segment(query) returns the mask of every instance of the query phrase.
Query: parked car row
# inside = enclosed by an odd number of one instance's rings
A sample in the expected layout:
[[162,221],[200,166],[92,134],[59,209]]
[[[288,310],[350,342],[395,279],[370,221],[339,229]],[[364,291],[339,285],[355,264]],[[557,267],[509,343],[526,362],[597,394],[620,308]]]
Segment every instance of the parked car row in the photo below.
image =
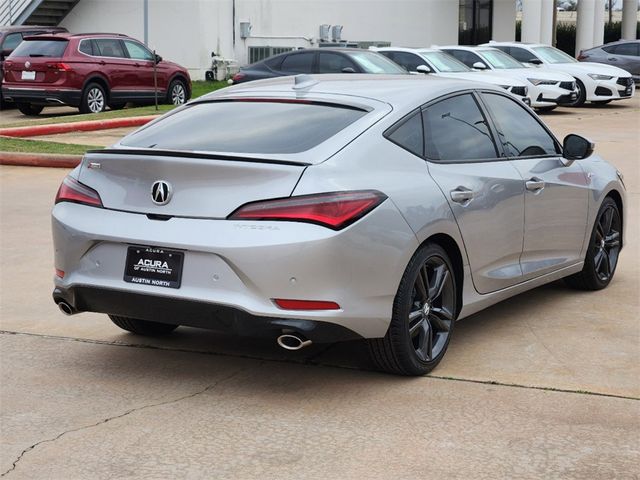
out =
[[153,103],[157,95],[160,103],[183,104],[191,97],[191,80],[187,69],[156,55],[140,42],[126,35],[114,34],[76,34],[48,31],[44,33],[34,31],[41,34],[24,36],[3,62],[2,96],[5,102],[12,102],[26,115],[38,115],[46,105],[66,105],[76,107],[83,113],[96,113],[102,111],[108,106],[112,109],[121,109],[128,103]]
[[[336,49],[330,48],[304,49],[273,56],[244,68],[229,82],[235,84],[260,79],[299,74],[328,73],[379,73],[429,74],[442,77],[459,78],[498,85],[522,99],[539,111],[548,111],[560,106],[579,106],[587,102],[603,104],[633,96],[635,85],[631,73],[618,67],[589,62],[579,62],[556,48],[538,44],[525,44],[517,42],[492,42],[479,46],[443,46],[417,49],[393,47],[381,48],[370,48],[372,55],[356,49]],[[386,57],[403,68],[402,73],[388,63],[382,63],[380,56]]]

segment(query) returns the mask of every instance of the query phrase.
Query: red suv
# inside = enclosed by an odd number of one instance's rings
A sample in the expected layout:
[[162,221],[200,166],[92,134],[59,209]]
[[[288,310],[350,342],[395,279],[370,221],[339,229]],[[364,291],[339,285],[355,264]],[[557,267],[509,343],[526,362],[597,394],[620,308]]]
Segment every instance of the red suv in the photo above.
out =
[[[191,94],[191,79],[185,68],[154,55],[145,45],[130,37],[118,34],[81,34],[59,33],[27,37],[4,62],[4,77],[2,85],[2,93],[6,101],[15,102],[22,113],[29,115],[38,115],[46,105],[67,105],[78,107],[82,113],[96,113],[104,110],[107,105],[112,109],[121,109],[128,103],[149,103],[154,101],[154,86],[157,82],[158,100],[178,105],[187,101]],[[157,75],[154,81],[154,69]]]

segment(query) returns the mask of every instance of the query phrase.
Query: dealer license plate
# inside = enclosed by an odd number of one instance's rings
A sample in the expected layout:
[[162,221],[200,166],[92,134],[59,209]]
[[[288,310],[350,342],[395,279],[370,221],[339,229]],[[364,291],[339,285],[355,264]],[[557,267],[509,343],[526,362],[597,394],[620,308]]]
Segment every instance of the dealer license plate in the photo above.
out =
[[182,268],[184,259],[184,252],[157,247],[129,246],[127,254],[124,276],[124,281],[132,283],[173,288],[180,288],[181,282]]
[[36,74],[36,72],[34,71],[22,71],[21,78],[23,80],[35,80]]

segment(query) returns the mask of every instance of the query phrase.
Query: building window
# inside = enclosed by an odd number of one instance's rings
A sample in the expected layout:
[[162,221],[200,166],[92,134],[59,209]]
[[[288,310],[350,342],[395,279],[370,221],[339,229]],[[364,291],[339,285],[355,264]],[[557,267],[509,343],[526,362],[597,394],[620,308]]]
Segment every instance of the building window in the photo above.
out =
[[249,47],[249,63],[252,64],[259,61],[277,54],[284,53],[295,49],[292,47],[277,47],[264,46],[260,47]]
[[460,45],[476,45],[490,41],[492,34],[492,22],[493,0],[459,0],[459,38],[458,40]]

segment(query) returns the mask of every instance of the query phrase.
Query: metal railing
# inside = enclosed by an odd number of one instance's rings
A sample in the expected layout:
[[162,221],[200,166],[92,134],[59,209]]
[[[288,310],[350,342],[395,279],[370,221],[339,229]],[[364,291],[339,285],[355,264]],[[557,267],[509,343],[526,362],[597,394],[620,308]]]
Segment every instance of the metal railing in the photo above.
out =
[[37,3],[39,0],[5,0],[0,3],[0,26],[7,26],[15,24],[17,20],[26,9],[33,3]]

